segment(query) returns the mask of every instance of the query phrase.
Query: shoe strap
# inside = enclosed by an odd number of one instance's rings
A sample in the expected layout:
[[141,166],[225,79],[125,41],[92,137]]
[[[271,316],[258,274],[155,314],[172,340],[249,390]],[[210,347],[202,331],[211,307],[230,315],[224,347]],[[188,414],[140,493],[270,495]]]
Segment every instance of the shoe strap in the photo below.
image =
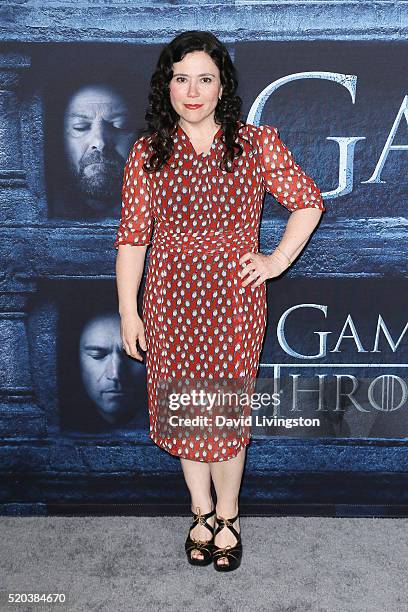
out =
[[194,514],[194,518],[193,523],[190,529],[190,531],[198,524],[200,523],[210,531],[213,536],[214,533],[214,527],[213,527],[207,523],[207,519],[215,515],[215,508],[211,511],[205,514],[201,514],[201,511],[199,507],[197,507],[198,513],[192,513]]
[[217,528],[214,535],[215,536],[222,530],[224,526],[228,527],[236,538],[238,542],[240,538],[240,535],[233,526],[233,523],[238,519],[239,515],[239,512],[236,516],[230,519],[225,519],[221,517],[216,516],[216,520],[218,524]]

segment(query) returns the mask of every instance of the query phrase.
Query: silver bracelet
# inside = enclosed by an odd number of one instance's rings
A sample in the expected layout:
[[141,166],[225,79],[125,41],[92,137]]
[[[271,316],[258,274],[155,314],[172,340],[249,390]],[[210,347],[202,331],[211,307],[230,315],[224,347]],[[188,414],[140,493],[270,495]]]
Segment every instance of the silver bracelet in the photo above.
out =
[[284,253],[279,247],[275,247],[275,250],[279,251],[288,261],[289,263],[289,267],[292,263],[292,261],[289,257],[289,256]]

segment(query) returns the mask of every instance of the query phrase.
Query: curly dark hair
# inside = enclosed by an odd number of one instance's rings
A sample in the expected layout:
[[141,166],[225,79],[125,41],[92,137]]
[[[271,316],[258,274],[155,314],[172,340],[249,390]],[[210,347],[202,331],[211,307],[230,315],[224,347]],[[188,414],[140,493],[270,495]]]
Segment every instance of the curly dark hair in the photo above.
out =
[[225,149],[220,166],[223,170],[231,173],[234,169],[234,159],[242,154],[244,148],[237,142],[238,132],[245,123],[241,119],[242,100],[236,93],[238,83],[236,70],[233,64],[226,46],[217,39],[211,32],[201,31],[187,31],[180,34],[167,44],[160,54],[157,65],[150,82],[151,89],[148,97],[149,105],[145,115],[145,119],[148,125],[147,131],[151,134],[151,144],[152,154],[142,167],[147,172],[160,170],[172,155],[174,143],[173,138],[176,132],[179,116],[171,104],[169,92],[169,84],[173,76],[173,64],[182,60],[186,54],[195,51],[205,51],[212,59],[219,69],[222,88],[222,96],[216,107],[214,117],[216,123],[221,125],[223,134],[222,139]]

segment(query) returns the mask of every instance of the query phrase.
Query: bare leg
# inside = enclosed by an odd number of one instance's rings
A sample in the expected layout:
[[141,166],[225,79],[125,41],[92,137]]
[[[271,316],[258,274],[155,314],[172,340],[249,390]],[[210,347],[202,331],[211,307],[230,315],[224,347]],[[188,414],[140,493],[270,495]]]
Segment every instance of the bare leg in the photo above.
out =
[[[217,496],[216,515],[225,519],[233,518],[238,512],[238,498],[242,477],[246,454],[246,448],[243,448],[236,456],[226,461],[210,463],[211,476],[216,490]],[[219,547],[224,547],[228,545],[234,546],[236,543],[236,539],[232,532],[225,526],[217,535],[215,539],[215,545]],[[217,562],[219,564],[229,564],[227,557],[220,557]],[[240,533],[239,519],[232,526]]]
[[[192,512],[197,513],[197,507],[200,508],[201,513],[205,514],[213,510],[214,506],[211,494],[211,481],[210,464],[206,462],[197,461],[181,458],[181,463],[186,483],[191,495],[191,508]],[[197,524],[191,532],[191,537],[197,540],[207,541],[212,538],[208,529],[203,525]],[[194,548],[191,552],[191,558],[202,559],[203,555],[201,551]],[[215,521],[215,517],[211,517],[207,521],[209,525],[214,526]]]

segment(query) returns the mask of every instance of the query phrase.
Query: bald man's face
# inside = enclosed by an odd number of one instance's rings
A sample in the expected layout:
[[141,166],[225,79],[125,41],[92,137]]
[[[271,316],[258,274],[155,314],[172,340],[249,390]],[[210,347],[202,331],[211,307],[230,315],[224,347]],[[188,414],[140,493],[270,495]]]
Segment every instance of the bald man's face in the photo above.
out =
[[120,196],[124,167],[130,148],[136,137],[135,131],[130,126],[130,110],[125,101],[119,94],[109,87],[95,85],[81,88],[71,97],[64,115],[64,146],[69,168],[78,189],[82,194],[88,206],[97,212],[115,215],[120,208]]
[[129,358],[123,350],[120,332],[120,317],[116,314],[96,317],[88,322],[82,330],[79,346],[79,354],[81,375],[83,383],[88,395],[93,401],[97,407],[101,416],[108,422],[113,424],[118,414],[128,414],[130,418],[136,417],[139,410],[144,410],[142,386],[146,384],[144,363]]

